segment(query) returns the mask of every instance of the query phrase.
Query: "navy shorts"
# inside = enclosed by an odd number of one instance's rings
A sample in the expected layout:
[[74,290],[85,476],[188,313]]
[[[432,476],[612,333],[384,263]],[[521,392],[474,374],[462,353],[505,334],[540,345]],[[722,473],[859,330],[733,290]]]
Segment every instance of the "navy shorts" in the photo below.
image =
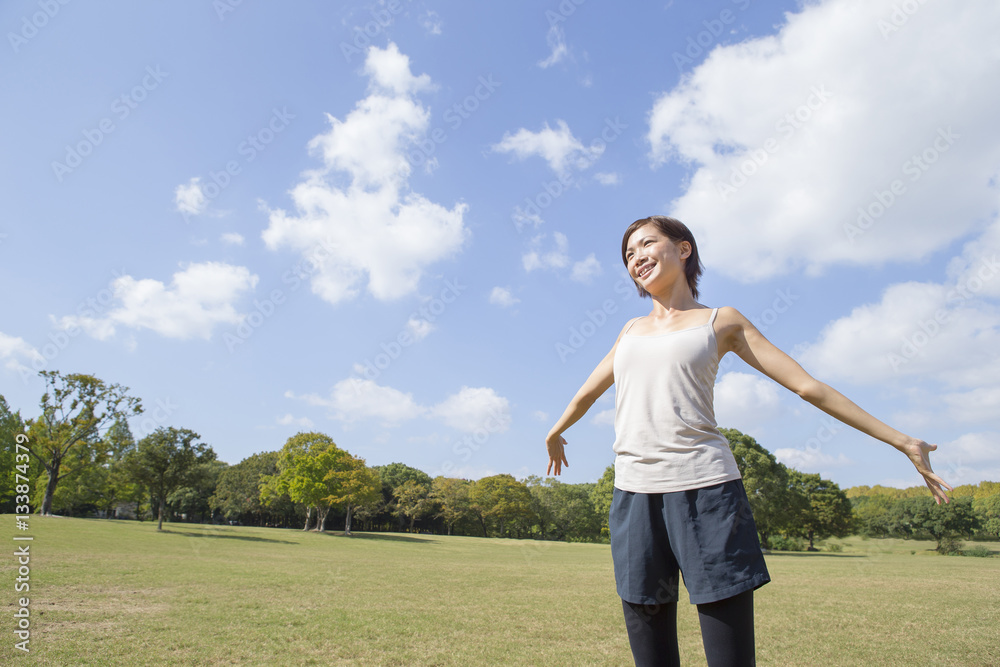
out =
[[692,604],[715,602],[759,587],[770,581],[742,480],[738,479],[707,487],[669,493],[649,494],[629,492],[614,488],[609,520],[613,561],[618,595],[627,602],[652,605],[678,601],[679,571]]

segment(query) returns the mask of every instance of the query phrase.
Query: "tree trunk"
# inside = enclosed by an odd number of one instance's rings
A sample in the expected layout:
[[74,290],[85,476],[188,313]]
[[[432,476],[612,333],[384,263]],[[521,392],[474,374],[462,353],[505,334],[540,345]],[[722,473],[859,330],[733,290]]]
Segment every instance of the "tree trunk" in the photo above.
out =
[[810,530],[808,533],[808,541],[809,539],[808,551],[817,551],[814,547],[814,531]]
[[347,505],[347,512],[345,524],[345,535],[351,535],[351,529],[352,511],[353,509],[351,505]]
[[486,526],[484,519],[482,515],[478,516],[484,533],[484,537],[488,537],[488,534]]
[[331,508],[327,507],[325,508],[317,508],[317,532],[321,533],[325,532],[325,522]]
[[51,508],[54,494],[58,481],[58,475],[61,464],[61,459],[54,459],[53,463],[51,468],[46,468],[49,475],[42,503],[41,512],[42,516],[51,516]]
[[165,507],[165,497],[161,496],[159,506],[159,523],[157,529],[158,531],[162,531],[162,527],[164,515]]
[[306,516],[305,525],[302,531],[308,531],[309,529],[311,518],[312,506],[307,506],[307,512]]

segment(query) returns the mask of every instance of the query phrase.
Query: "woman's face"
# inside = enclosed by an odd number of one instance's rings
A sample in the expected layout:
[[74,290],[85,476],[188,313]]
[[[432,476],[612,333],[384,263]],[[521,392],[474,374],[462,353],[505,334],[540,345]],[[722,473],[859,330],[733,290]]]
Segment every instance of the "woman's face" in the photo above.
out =
[[627,269],[630,275],[637,284],[648,292],[652,291],[647,287],[659,279],[675,277],[679,271],[683,275],[683,259],[690,255],[690,246],[687,242],[675,243],[652,223],[639,227],[629,238],[626,248]]

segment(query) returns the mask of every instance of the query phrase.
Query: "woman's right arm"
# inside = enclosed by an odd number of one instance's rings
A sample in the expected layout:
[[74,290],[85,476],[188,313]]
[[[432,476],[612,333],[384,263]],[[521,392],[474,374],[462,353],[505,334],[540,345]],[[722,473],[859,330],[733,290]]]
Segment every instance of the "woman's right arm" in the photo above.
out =
[[623,328],[612,348],[589,376],[573,398],[546,438],[546,443],[549,459],[546,475],[553,474],[560,475],[563,464],[568,467],[564,447],[567,443],[562,433],[584,416],[597,399],[614,383],[613,364],[618,342],[623,334],[634,320],[630,320]]

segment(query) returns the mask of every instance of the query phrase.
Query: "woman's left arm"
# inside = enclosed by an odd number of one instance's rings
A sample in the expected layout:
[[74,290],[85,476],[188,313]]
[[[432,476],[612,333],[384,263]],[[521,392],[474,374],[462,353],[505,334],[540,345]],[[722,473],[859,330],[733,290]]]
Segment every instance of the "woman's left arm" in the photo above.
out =
[[945,489],[952,490],[951,486],[931,470],[929,452],[934,451],[938,446],[904,434],[872,416],[835,389],[815,379],[793,359],[765,338],[750,321],[735,308],[720,308],[715,324],[718,335],[720,357],[726,352],[732,351],[751,366],[825,412],[852,427],[892,446],[907,456],[922,476],[937,503],[949,501]]

